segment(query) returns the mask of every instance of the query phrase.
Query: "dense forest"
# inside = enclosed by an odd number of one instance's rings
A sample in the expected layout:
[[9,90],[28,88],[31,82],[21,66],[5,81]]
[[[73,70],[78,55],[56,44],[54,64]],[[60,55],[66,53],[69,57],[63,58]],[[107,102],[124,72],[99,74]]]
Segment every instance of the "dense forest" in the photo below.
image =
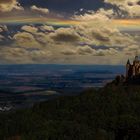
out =
[[0,113],[0,140],[140,140],[140,86],[124,86],[120,85],[110,84],[103,88],[99,89],[89,89],[77,96],[69,97],[58,97],[52,100],[34,105],[32,108],[21,110],[17,110],[13,112],[5,113]]

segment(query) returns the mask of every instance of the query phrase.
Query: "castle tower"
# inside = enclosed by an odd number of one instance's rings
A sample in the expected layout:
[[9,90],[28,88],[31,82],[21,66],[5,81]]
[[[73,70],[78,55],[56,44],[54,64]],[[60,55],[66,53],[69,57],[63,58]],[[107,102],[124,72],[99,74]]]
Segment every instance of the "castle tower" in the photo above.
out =
[[126,64],[126,78],[129,78],[130,74],[129,72],[131,65],[129,59],[128,60]]
[[133,63],[133,76],[139,75],[139,71],[140,63],[138,56],[136,55],[134,60]]

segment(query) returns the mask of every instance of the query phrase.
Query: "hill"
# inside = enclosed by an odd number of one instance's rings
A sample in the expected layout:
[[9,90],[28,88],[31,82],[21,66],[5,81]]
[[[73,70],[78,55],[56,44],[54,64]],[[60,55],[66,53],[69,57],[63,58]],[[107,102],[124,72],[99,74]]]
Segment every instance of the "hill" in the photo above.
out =
[[32,108],[23,110],[17,110],[16,112],[2,113],[0,115],[0,139],[3,140],[94,140],[140,140],[140,86],[125,86],[119,85],[111,84],[100,89],[89,89],[85,91],[78,96],[68,97],[59,97],[55,99],[45,102],[34,105]]

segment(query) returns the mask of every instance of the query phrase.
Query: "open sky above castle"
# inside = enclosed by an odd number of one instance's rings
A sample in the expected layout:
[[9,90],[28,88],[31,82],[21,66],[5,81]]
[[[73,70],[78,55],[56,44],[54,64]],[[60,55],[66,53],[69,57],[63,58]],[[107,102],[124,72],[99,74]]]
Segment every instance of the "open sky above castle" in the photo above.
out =
[[140,43],[140,0],[0,0],[0,64],[36,64],[40,63],[51,64],[107,64],[113,64],[117,65],[121,64],[125,64],[128,58],[133,59],[135,54],[139,55]]

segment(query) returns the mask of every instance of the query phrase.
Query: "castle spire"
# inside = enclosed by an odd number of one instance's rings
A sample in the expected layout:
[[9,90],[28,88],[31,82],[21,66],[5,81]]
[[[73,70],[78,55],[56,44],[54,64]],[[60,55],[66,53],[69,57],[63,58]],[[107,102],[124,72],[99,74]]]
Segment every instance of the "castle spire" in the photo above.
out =
[[127,64],[130,64],[130,60],[128,58]]
[[129,58],[126,64],[126,78],[128,78],[130,74],[129,72],[131,64],[130,65],[130,61]]

